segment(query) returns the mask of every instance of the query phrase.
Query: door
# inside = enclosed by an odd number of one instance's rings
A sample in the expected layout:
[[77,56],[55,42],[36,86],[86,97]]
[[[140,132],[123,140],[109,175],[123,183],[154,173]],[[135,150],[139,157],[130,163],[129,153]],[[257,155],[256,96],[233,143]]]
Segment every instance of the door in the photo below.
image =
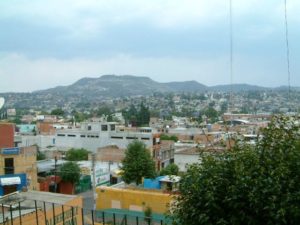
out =
[[5,195],[12,193],[17,191],[17,185],[6,185],[8,186],[3,186],[4,194]]

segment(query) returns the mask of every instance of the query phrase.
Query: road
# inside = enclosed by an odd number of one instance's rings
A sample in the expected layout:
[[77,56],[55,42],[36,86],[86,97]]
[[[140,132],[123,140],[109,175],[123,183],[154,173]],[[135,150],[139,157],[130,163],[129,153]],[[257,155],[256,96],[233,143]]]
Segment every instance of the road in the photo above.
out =
[[94,191],[90,190],[89,191],[77,194],[78,196],[82,196],[83,198],[83,208],[87,210],[89,210],[93,209],[93,203],[94,205],[93,196],[93,192]]

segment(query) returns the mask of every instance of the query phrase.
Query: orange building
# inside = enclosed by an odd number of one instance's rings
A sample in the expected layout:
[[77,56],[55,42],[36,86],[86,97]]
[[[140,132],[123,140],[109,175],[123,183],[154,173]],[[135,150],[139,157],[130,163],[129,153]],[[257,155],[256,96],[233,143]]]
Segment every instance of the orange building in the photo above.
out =
[[39,134],[44,135],[51,135],[55,134],[55,128],[54,128],[52,123],[44,122],[38,122],[37,125],[38,130]]

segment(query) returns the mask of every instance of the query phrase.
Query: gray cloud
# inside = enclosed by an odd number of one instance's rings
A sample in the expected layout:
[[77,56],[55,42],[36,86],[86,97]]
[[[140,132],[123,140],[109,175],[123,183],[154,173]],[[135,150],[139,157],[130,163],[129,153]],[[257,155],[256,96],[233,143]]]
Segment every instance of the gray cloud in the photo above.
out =
[[[128,74],[148,76],[158,81],[183,80],[196,80],[208,85],[229,83],[228,75],[229,67],[229,31],[228,2],[220,0],[168,0],[164,1],[120,0],[113,1],[91,0],[62,0],[42,1],[38,0],[24,1],[9,0],[0,2],[0,26],[3,31],[0,36],[0,76],[5,82],[0,82],[0,92],[9,91],[30,91],[50,87],[61,84],[69,84],[84,76],[99,76],[103,74]],[[285,53],[283,1],[266,0],[268,1],[251,0],[247,1],[233,1],[234,18],[234,55],[235,83],[243,82],[262,85],[273,86],[286,84],[286,62]],[[300,85],[299,67],[297,63],[299,59],[300,46],[298,42],[300,34],[298,30],[300,2],[296,0],[288,0],[290,45],[291,49],[291,80],[293,85]]]

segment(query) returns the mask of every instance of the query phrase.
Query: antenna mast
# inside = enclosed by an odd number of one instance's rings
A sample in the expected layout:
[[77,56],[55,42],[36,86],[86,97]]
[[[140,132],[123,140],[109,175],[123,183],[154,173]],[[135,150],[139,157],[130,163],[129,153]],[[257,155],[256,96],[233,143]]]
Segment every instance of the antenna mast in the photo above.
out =
[[284,0],[285,14],[285,28],[286,44],[286,48],[287,64],[288,80],[288,100],[290,100],[290,88],[291,90],[290,85],[290,56],[289,45],[288,32],[288,28],[287,11],[287,0]]
[[232,113],[233,107],[233,31],[232,14],[232,0],[228,0],[230,1],[230,14],[229,12],[230,20],[230,113]]

